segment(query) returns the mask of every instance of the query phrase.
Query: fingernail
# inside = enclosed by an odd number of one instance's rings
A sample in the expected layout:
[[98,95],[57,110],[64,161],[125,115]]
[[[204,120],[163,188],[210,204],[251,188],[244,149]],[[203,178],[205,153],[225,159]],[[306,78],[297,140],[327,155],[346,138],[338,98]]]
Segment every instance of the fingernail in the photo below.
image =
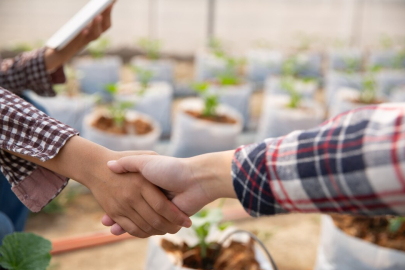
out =
[[183,222],[182,226],[187,228],[191,227],[192,223],[191,220],[185,220],[187,221]]
[[116,160],[110,160],[112,161],[108,161],[107,164],[109,166],[113,166],[118,163],[117,162]]

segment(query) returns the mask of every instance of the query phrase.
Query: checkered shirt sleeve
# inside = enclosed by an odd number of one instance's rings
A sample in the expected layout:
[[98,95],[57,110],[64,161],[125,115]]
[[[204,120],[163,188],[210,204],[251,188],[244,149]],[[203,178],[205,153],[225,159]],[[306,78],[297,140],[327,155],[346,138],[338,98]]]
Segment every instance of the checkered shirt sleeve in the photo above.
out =
[[405,215],[405,123],[404,118],[405,104],[399,103],[364,107],[343,113],[316,128],[304,131],[295,131],[283,137],[267,139],[263,142],[239,147],[235,153],[232,165],[232,175],[235,190],[239,199],[250,216],[271,215],[288,212],[331,212],[367,215]]
[[34,157],[44,161],[51,159],[57,155],[59,151],[71,137],[78,134],[76,130],[48,116],[37,109],[32,105],[7,90],[0,88],[0,149],[0,169],[12,186],[13,190],[24,204],[34,211],[38,211],[49,202],[52,198],[58,194],[67,183],[67,179],[64,177],[49,171],[42,167],[15,156],[3,150],[5,150]]
[[66,79],[62,67],[49,74],[46,68],[44,56],[46,48],[42,48],[34,51],[23,53],[14,58],[4,59],[0,59],[0,86],[5,88],[21,96],[23,90],[30,89],[42,96],[53,96],[56,94],[51,86],[55,83],[63,83]]

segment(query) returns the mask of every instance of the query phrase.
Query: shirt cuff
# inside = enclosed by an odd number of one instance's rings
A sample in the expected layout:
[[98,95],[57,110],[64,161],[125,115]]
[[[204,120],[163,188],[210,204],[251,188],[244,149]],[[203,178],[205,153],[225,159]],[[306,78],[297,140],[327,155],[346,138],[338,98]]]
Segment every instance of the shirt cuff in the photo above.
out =
[[44,207],[62,191],[66,186],[68,182],[68,178],[48,170],[42,167],[38,166],[28,177],[27,177],[16,185],[12,187],[13,191],[23,204],[33,212],[38,212]]
[[267,158],[266,160],[268,145],[272,144],[274,140],[266,140],[265,142],[257,143],[239,147],[235,152],[232,163],[232,170],[231,172],[235,191],[239,200],[248,214],[254,217],[258,217],[264,215],[273,215],[281,213],[286,213],[287,211],[282,208],[275,198],[272,189],[271,181],[272,181],[268,167]]

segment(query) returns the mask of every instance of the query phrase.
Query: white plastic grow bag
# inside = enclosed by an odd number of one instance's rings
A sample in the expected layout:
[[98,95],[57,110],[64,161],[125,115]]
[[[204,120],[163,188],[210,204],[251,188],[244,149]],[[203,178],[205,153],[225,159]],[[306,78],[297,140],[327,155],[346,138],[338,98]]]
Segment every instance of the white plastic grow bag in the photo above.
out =
[[[398,57],[399,51],[395,49],[390,49],[392,50],[385,50],[375,51],[371,52],[367,60],[367,66],[371,67],[375,66],[379,66],[387,68],[391,68],[393,67],[397,57]],[[401,67],[405,68],[405,58],[403,62],[402,61]]]
[[285,96],[265,95],[263,106],[263,110],[259,124],[257,137],[257,141],[261,141],[267,138],[277,137],[286,135],[291,132],[297,130],[304,130],[316,127],[318,125],[324,120],[324,111],[321,105],[315,102],[307,100],[302,100],[301,105],[306,109],[291,109],[286,107],[289,101],[289,97]]
[[[174,65],[172,61],[166,59],[162,59],[152,60],[142,57],[133,57],[135,58],[131,59],[130,64],[135,67],[138,67],[144,70],[148,70],[152,72],[154,74],[153,75],[151,80],[156,82],[161,81],[166,82],[172,84],[174,83]],[[135,80],[139,79],[136,75]]]
[[329,111],[329,118],[336,116],[341,113],[351,110],[366,106],[373,105],[371,104],[367,104],[351,102],[354,100],[358,100],[360,95],[360,90],[351,88],[340,88],[337,93],[333,103],[330,104]]
[[359,49],[345,49],[341,50],[333,50],[329,51],[328,56],[328,60],[329,70],[332,70],[341,71],[346,69],[349,68],[348,61],[355,61],[356,65],[353,67],[355,71],[360,72],[362,67],[363,59],[363,52]]
[[331,217],[326,215],[322,217],[321,225],[322,227],[316,262],[315,270],[389,270],[396,270],[405,269],[405,253],[400,251],[387,248],[376,245],[346,234],[335,226]]
[[390,96],[392,90],[403,85],[405,85],[405,71],[403,70],[386,70],[378,73],[376,77],[378,89],[380,94],[386,97]]
[[335,100],[335,96],[339,89],[345,87],[357,89],[362,89],[363,75],[362,73],[356,73],[352,74],[341,72],[331,71],[327,73],[325,81],[326,97],[327,104],[331,104]]
[[203,81],[210,80],[215,78],[217,74],[223,72],[226,68],[227,64],[225,60],[225,59],[218,57],[213,54],[203,51],[201,51],[196,53],[195,60],[195,80],[198,81]]
[[170,135],[171,129],[171,112],[173,96],[173,90],[171,85],[165,82],[154,82],[147,88],[143,96],[140,96],[135,92],[141,88],[138,83],[133,83],[119,86],[120,92],[117,99],[121,101],[129,101],[134,103],[134,109],[139,112],[144,113],[150,116],[158,122],[161,128],[163,137]]
[[[175,235],[154,236],[149,238],[145,270],[190,270],[190,268],[181,267],[181,260],[173,254],[167,253],[160,245],[162,238],[177,244],[186,243],[190,246],[197,245],[198,241],[195,236],[186,231],[188,230],[183,228]],[[258,246],[255,246],[255,256],[262,270],[273,270],[271,264]],[[236,229],[234,228],[229,228],[213,237],[207,236],[210,238],[209,242],[217,240],[221,241],[224,237]],[[249,236],[242,234],[236,234],[231,236],[231,240],[237,241],[243,243],[247,243],[249,240]],[[224,246],[227,246],[226,242]]]
[[87,139],[103,146],[109,149],[117,151],[140,150],[153,150],[160,136],[161,132],[159,124],[154,120],[150,117],[144,114],[134,111],[128,111],[126,116],[128,120],[136,119],[141,118],[151,123],[152,127],[152,131],[146,134],[142,135],[123,135],[107,133],[97,129],[92,126],[92,123],[101,115],[106,112],[100,110],[96,110],[85,117],[83,124],[83,132],[82,136]]
[[122,66],[122,61],[120,57],[114,56],[108,56],[99,59],[85,58],[79,59],[74,62],[74,66],[82,75],[79,79],[80,87],[83,92],[88,94],[101,93],[106,95],[105,88],[106,84],[114,84],[118,82],[120,78],[120,70]]
[[26,95],[34,101],[43,106],[46,110],[49,116],[53,117],[61,122],[70,126],[81,132],[83,119],[92,109],[94,105],[95,99],[93,96],[82,95],[75,97],[71,97],[60,95],[53,97],[43,97],[38,95],[32,91],[27,91]]
[[243,121],[241,115],[235,110],[226,105],[220,105],[217,110],[218,114],[223,114],[233,118],[237,121],[235,124],[224,124],[198,119],[185,113],[186,110],[197,111],[202,111],[203,107],[203,101],[199,99],[190,98],[192,99],[186,99],[179,104],[179,108],[175,118],[171,142],[169,149],[170,155],[176,157],[189,157],[206,153],[229,150],[234,149],[237,145],[237,137],[241,132],[243,125]]
[[393,90],[392,91],[390,97],[390,102],[405,102],[405,85],[398,87]]
[[262,49],[255,49],[257,50],[252,50],[247,53],[247,65],[246,70],[247,74],[247,78],[254,83],[263,84],[267,77],[275,75],[279,75],[281,72],[283,60],[283,55],[281,52]]
[[[295,79],[295,90],[305,98],[311,100],[313,100],[316,92],[318,88],[318,83],[314,81],[306,82],[302,80],[298,79]],[[265,91],[266,95],[270,94],[271,95],[281,95],[285,96],[288,95],[288,92],[282,88],[281,83],[281,78],[274,76],[273,77],[269,77],[266,81],[265,86]]]
[[321,75],[322,61],[322,57],[320,53],[314,52],[303,52],[305,53],[300,53],[296,55],[297,63],[300,68],[299,75],[303,77],[319,78]]
[[211,86],[210,90],[219,94],[220,103],[227,105],[233,108],[241,114],[243,118],[244,127],[248,127],[250,120],[250,98],[253,90],[251,84],[243,84],[236,86]]

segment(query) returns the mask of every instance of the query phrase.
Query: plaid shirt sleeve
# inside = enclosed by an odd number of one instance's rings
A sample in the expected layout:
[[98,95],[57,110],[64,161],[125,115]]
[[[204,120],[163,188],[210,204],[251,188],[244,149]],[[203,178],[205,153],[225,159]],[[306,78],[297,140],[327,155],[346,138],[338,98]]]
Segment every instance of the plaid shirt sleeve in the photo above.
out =
[[67,141],[73,136],[79,134],[76,130],[48,116],[34,107],[34,106],[8,91],[0,87],[0,169],[12,186],[12,189],[17,196],[30,210],[35,212],[40,210],[58,194],[67,185],[67,178],[52,172],[42,167],[11,154],[5,150],[38,158],[42,161],[46,161],[55,157]]
[[41,49],[23,53],[14,58],[0,60],[0,86],[1,86],[21,96],[23,90],[30,89],[42,96],[53,96],[56,95],[51,85],[58,83],[64,83],[66,80],[63,70],[63,66],[49,74],[46,68],[44,56],[46,48]]
[[310,130],[293,132],[283,137],[267,139],[263,142],[239,147],[235,153],[232,166],[232,175],[235,190],[239,199],[250,216],[271,215],[288,212],[330,212],[366,215],[405,215],[405,122],[404,118],[405,104],[399,103],[364,107],[343,113],[316,128]]

